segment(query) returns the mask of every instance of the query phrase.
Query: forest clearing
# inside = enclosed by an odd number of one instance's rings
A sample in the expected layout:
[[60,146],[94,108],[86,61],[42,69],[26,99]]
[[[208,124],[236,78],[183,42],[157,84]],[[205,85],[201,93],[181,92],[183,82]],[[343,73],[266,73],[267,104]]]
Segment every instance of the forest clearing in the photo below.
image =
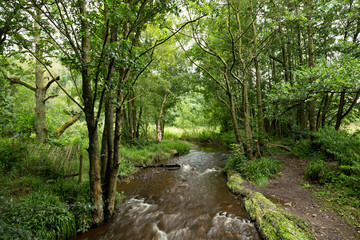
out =
[[75,0],[7,0],[0,3],[0,239],[337,239],[360,239],[360,21],[359,2],[354,0],[223,0]]

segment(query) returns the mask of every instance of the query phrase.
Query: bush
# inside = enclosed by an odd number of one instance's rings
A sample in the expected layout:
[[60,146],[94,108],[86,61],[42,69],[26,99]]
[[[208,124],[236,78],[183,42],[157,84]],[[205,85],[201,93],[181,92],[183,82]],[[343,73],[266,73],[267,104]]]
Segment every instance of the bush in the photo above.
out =
[[39,176],[50,179],[50,178],[55,179],[60,175],[56,171],[53,163],[47,158],[48,154],[43,149],[39,150],[40,152],[35,155],[30,151],[33,146],[23,142],[18,141],[14,139],[0,139],[0,167],[3,171],[9,175],[13,176],[17,176],[34,175]]
[[310,161],[306,168],[305,175],[308,180],[314,181],[318,181],[325,178],[324,177],[326,171],[325,166],[325,162],[322,160],[313,160],[315,161]]
[[264,186],[268,184],[268,180],[274,177],[281,171],[282,167],[281,162],[277,160],[264,157],[250,160],[247,160],[244,154],[239,151],[233,151],[232,155],[228,159],[225,169],[231,168],[235,170],[241,174],[241,176],[248,180],[255,182],[258,186]]
[[331,128],[324,128],[319,131],[312,133],[313,138],[313,142],[312,146],[314,150],[321,151],[330,159],[334,160],[339,161],[340,165],[351,165],[355,162],[360,162],[360,138],[358,137],[349,135],[346,131],[337,131]]
[[5,173],[13,172],[19,169],[24,162],[28,154],[26,145],[20,143],[20,142],[16,141],[13,139],[0,139],[0,164],[3,171]]
[[[57,196],[53,194],[42,192],[37,192],[18,199],[14,201],[10,201],[2,200],[2,208],[0,212],[2,220],[3,218],[6,225],[10,224],[16,228],[20,228],[24,231],[31,232],[34,238],[45,239],[60,239],[69,238],[75,235],[76,231],[76,224],[74,216],[69,210],[65,203],[61,202]],[[11,228],[8,233],[4,233],[10,235],[14,233],[14,228]]]

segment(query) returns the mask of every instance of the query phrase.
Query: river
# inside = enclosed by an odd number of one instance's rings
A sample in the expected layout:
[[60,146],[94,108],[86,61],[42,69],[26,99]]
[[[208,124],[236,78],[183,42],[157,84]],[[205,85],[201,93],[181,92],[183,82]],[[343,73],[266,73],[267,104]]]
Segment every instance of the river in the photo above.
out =
[[171,159],[167,162],[181,164],[181,169],[174,171],[165,171],[157,169],[145,170],[151,172],[142,172],[135,180],[119,184],[118,191],[124,192],[127,198],[115,215],[112,220],[99,227],[91,229],[86,233],[77,235],[77,239],[99,240],[122,239],[126,240],[175,239],[181,240],[192,239],[226,239],[257,240],[261,239],[253,223],[251,223],[240,198],[230,192],[226,186],[226,178],[220,170],[224,165],[229,153],[223,147],[211,145],[201,145],[191,150],[189,154]]

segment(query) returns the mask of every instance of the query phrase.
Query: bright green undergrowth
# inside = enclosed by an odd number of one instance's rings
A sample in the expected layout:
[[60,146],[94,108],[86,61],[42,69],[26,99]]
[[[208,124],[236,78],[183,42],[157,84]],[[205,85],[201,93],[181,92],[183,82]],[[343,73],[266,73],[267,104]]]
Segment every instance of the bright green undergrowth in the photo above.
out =
[[68,239],[75,235],[77,231],[84,231],[90,227],[92,205],[89,199],[89,183],[85,182],[81,184],[77,184],[77,179],[63,179],[56,170],[52,161],[41,155],[33,155],[31,149],[32,145],[12,139],[0,139],[0,168],[2,173],[0,177],[0,239]]
[[300,158],[309,160],[305,173],[306,178],[313,182],[318,182],[322,184],[312,188],[323,201],[327,203],[341,214],[353,226],[360,230],[360,165],[360,137],[357,135],[351,135],[345,131],[339,131],[329,128],[325,128],[311,134],[313,140],[307,139],[300,139],[293,144],[293,153]]
[[244,154],[237,150],[233,150],[233,151],[226,164],[225,169],[233,169],[240,173],[242,177],[248,180],[255,182],[259,186],[266,186],[269,180],[279,174],[282,168],[281,162],[275,159],[265,157],[257,158],[248,161]]
[[155,162],[162,161],[169,159],[169,158],[174,155],[173,149],[180,155],[183,155],[189,152],[191,144],[189,143],[177,140],[176,141],[164,140],[159,143],[152,141],[147,142],[141,145],[125,145],[121,146],[121,156],[122,156],[119,173],[119,177],[126,177],[130,175],[136,168],[136,166],[144,166]]
[[166,127],[165,130],[164,137],[165,139],[174,140],[174,139],[179,140],[179,139],[188,141],[197,142],[209,142],[218,143],[222,144],[227,145],[233,144],[235,141],[235,137],[233,132],[220,132],[218,129],[202,127],[188,128]]

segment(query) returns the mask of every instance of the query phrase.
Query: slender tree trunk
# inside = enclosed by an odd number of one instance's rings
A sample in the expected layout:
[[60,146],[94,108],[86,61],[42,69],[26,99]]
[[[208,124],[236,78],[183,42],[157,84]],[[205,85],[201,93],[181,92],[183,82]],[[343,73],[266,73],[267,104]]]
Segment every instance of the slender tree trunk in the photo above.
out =
[[[46,90],[44,80],[44,69],[41,63],[37,59],[35,65],[35,82],[36,86],[35,97],[36,101],[35,112],[35,124],[36,140],[40,142],[45,143],[47,138],[46,115],[46,107],[45,103],[46,95]],[[35,54],[38,59],[43,59],[42,52],[41,39],[40,35],[41,31],[41,28],[36,19],[34,22],[34,26],[36,33],[34,42],[35,48]],[[36,12],[36,17],[38,20],[41,18],[41,14],[38,9]]]
[[103,204],[101,183],[99,159],[99,147],[97,126],[94,109],[93,100],[92,88],[90,78],[90,37],[90,32],[88,24],[86,20],[87,12],[86,7],[86,3],[84,0],[80,0],[79,4],[80,12],[83,16],[81,23],[81,29],[83,33],[82,40],[82,79],[84,106],[84,111],[87,124],[89,141],[88,153],[89,157],[90,168],[89,172],[90,184],[90,195],[92,200],[94,204],[93,219],[93,224],[99,224],[103,221],[104,217],[103,210]]
[[254,59],[254,60],[256,72],[256,81],[257,101],[257,106],[258,110],[257,114],[258,122],[259,140],[259,144],[261,148],[264,144],[264,121],[263,114],[262,99],[261,80],[261,76],[258,61],[256,56]]
[[165,93],[162,101],[160,111],[158,117],[156,121],[156,130],[157,142],[158,142],[162,141],[161,124],[162,116],[165,106],[167,95],[167,93]]
[[344,88],[342,92],[341,92],[339,105],[338,110],[336,116],[336,120],[335,129],[338,130],[339,130],[341,123],[343,112],[343,111],[345,104],[345,90]]
[[253,152],[251,138],[252,140],[251,133],[250,121],[249,110],[248,94],[247,85],[247,81],[244,77],[243,92],[244,105],[243,108],[244,113],[245,133],[245,137],[246,153],[248,158],[251,159],[253,158]]
[[[122,106],[116,107],[115,129],[113,141],[113,157],[111,163],[108,163],[108,167],[109,171],[107,173],[108,177],[106,197],[105,210],[105,218],[108,219],[111,217],[114,211],[116,194],[116,189],[119,169],[120,163],[120,154],[122,122]],[[117,96],[117,101],[118,103],[122,102],[123,98],[121,91],[118,91]]]
[[[237,52],[238,50],[238,56],[240,63],[242,73],[243,101],[244,124],[245,132],[245,151],[248,158],[251,159],[253,158],[252,141],[251,131],[250,116],[248,97],[248,82],[246,72],[246,65],[242,55],[243,48],[242,44],[242,40],[241,37],[238,41],[238,46]],[[243,32],[241,24],[240,15],[239,11],[236,11],[236,15],[235,15],[237,23],[237,29],[239,36],[241,36]]]
[[[264,121],[263,116],[262,99],[261,80],[261,76],[258,59],[257,57],[258,45],[257,33],[255,25],[255,21],[252,21],[252,25],[254,37],[254,54],[253,52],[254,58],[253,56],[254,60],[256,79],[256,84],[257,104],[257,111],[258,132],[259,138],[258,136],[259,141],[256,142],[257,150],[257,155],[259,155],[260,154],[259,149],[259,144],[262,148],[264,144]],[[253,13],[253,10],[254,12],[252,2],[251,5],[251,9]]]
[[105,181],[105,177],[107,164],[108,156],[107,136],[107,132],[108,132],[106,129],[107,127],[105,124],[102,136],[101,148],[100,163],[100,170],[101,182],[104,183]]
[[139,111],[137,120],[136,129],[136,138],[139,138],[140,136],[140,129],[142,117],[143,105],[143,101],[142,92],[140,98]]
[[324,106],[320,116],[317,121],[317,129],[319,129],[324,126],[324,120],[329,107],[332,101],[334,94],[335,93],[331,93],[330,96],[326,95]]
[[234,135],[235,133],[236,143],[242,146],[243,145],[243,141],[238,125],[238,123],[236,115],[236,111],[235,104],[232,94],[229,92],[227,92],[228,98],[229,98],[230,108],[231,120],[232,120]]
[[[312,0],[307,0],[308,16],[308,22],[309,20],[308,27],[308,56],[309,54],[308,64],[309,68],[314,68],[315,64],[314,52],[313,35],[313,27],[311,22],[312,18]],[[309,102],[309,119],[310,131],[314,132],[315,130],[316,132],[316,123],[315,118],[316,112],[315,114],[316,108],[316,100],[314,99],[310,101]],[[314,81],[315,80],[311,78],[310,83]]]
[[299,118],[300,128],[302,132],[307,126],[306,114],[305,107],[305,102],[302,100],[300,100],[299,107]]

